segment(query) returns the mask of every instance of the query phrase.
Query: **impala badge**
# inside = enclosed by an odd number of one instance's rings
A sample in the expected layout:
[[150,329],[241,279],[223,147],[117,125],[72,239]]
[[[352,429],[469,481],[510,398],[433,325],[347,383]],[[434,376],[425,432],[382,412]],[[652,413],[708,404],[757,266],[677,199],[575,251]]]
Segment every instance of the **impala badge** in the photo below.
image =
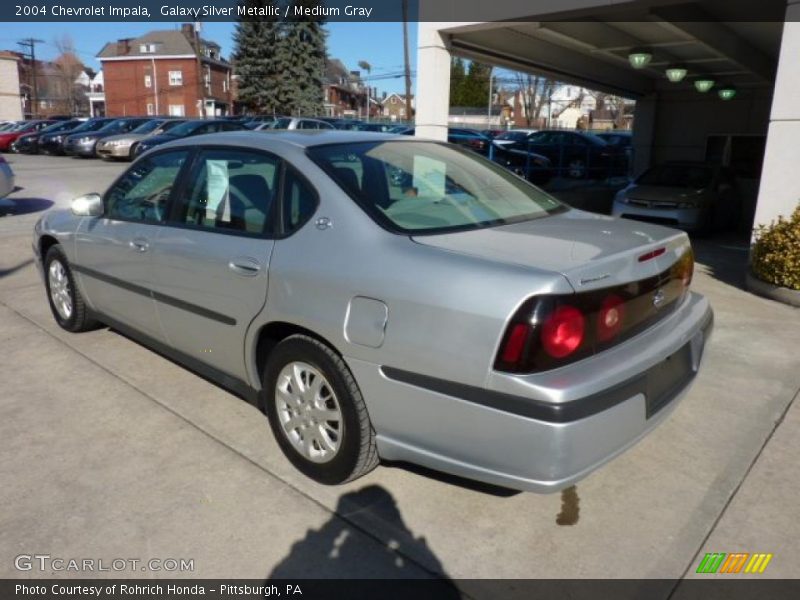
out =
[[653,305],[656,309],[660,308],[663,303],[665,299],[664,290],[660,289],[655,292],[652,299]]

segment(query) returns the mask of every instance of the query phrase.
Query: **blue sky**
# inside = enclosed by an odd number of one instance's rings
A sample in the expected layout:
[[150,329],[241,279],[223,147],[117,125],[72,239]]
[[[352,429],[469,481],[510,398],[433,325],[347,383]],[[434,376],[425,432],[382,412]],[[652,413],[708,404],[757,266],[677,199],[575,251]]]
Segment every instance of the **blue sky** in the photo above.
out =
[[[404,87],[403,78],[377,79],[382,75],[402,72],[403,65],[402,23],[396,22],[382,23],[332,22],[325,25],[328,32],[328,56],[341,59],[350,70],[358,70],[358,60],[365,60],[373,66],[372,76],[377,78],[370,83],[380,91],[401,92]],[[21,23],[5,22],[0,30],[0,49],[18,50],[17,40],[28,37],[36,37],[46,42],[36,46],[37,58],[50,59],[55,57],[58,52],[54,42],[66,34],[71,37],[79,56],[87,66],[98,69],[100,65],[94,57],[105,42],[127,37],[135,37],[153,29],[178,28],[180,23],[139,22],[123,23]],[[226,58],[230,55],[233,48],[232,36],[235,23],[209,22],[203,23],[202,35],[220,44]],[[415,68],[417,23],[409,23],[410,56],[412,75]]]

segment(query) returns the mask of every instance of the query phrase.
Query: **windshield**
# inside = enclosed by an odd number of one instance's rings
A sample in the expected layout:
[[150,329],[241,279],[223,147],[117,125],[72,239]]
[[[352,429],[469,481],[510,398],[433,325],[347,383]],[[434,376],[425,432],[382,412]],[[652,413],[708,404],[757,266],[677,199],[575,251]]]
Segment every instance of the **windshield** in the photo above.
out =
[[290,118],[279,118],[270,124],[268,127],[272,129],[288,129],[291,123],[292,119]]
[[495,137],[495,140],[500,140],[521,141],[526,139],[529,134],[527,132],[519,131],[507,131]]
[[123,119],[118,119],[120,120],[115,120],[107,124],[100,129],[100,132],[106,134],[125,133],[129,131],[132,125],[136,123],[129,120]]
[[710,184],[712,177],[712,171],[709,167],[688,165],[662,165],[651,168],[639,177],[636,184],[643,185],[673,187],[680,187],[696,189],[701,189],[706,187]]
[[73,129],[77,123],[76,121],[61,121],[48,126],[40,131],[41,134],[49,133],[53,133],[65,131]]
[[131,131],[131,133],[140,134],[144,134],[149,133],[160,127],[165,121],[159,120],[152,120],[144,123],[140,125]]
[[567,209],[558,201],[497,165],[467,150],[433,142],[407,141],[383,141],[310,147],[308,153],[369,215],[386,228],[401,233],[435,233],[482,228],[538,218]]
[[73,130],[72,129],[72,133],[76,133],[92,131],[96,131],[102,128],[109,123],[109,120],[105,119],[99,120],[90,120],[85,122]]
[[173,128],[169,131],[168,135],[172,135],[180,137],[191,134],[193,131],[204,123],[203,121],[187,121]]

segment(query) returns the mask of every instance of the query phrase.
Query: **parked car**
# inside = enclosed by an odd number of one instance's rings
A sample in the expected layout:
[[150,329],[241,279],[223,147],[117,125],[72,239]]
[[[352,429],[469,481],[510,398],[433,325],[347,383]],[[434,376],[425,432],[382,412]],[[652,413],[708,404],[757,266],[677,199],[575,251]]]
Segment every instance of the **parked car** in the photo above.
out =
[[88,133],[95,132],[114,120],[113,118],[100,117],[87,120],[73,129],[62,132],[45,134],[39,137],[39,150],[43,153],[57,155],[64,155],[63,144],[69,135],[79,133]]
[[384,133],[388,132],[395,126],[389,123],[363,122],[358,125],[354,130],[359,131],[366,131]]
[[65,331],[80,332],[100,322],[154,347],[261,406],[282,451],[299,470],[319,482],[333,485],[360,477],[384,459],[418,463],[453,474],[518,489],[549,491],[567,487],[631,445],[665,419],[696,376],[712,324],[709,301],[689,289],[694,264],[688,237],[681,231],[575,211],[480,155],[442,144],[373,133],[320,131],[264,135],[253,132],[198,136],[163,145],[138,159],[104,194],[76,198],[70,210],[47,211],[35,225],[34,251],[54,318]]
[[500,135],[506,131],[505,129],[485,129],[480,131],[480,133],[491,139],[493,139]]
[[555,174],[552,162],[545,156],[511,147],[493,147],[492,157],[494,161],[536,185],[543,185],[549,182]]
[[248,131],[242,124],[236,122],[223,120],[189,120],[159,135],[155,135],[140,141],[134,149],[134,157],[138,156],[156,146],[183,138],[210,133],[240,131]]
[[0,156],[0,198],[3,198],[12,192],[15,188],[15,177],[11,167],[3,156]]
[[78,119],[65,120],[58,121],[39,131],[23,135],[16,140],[13,144],[15,152],[29,154],[39,154],[39,141],[42,136],[50,134],[68,132],[81,124],[84,120]]
[[295,130],[293,129],[308,130],[334,129],[334,126],[327,122],[319,119],[294,117],[281,117],[270,123],[266,123],[257,127],[256,130],[271,130],[275,129],[280,130]]
[[145,117],[130,117],[126,118],[119,118],[111,121],[96,131],[72,133],[65,138],[63,145],[63,150],[65,154],[85,158],[92,158],[97,156],[96,152],[96,148],[98,141],[104,138],[121,134],[129,133],[134,129],[151,120],[151,118]]
[[531,134],[524,140],[507,145],[506,148],[531,152],[547,157],[561,177],[576,179],[605,179],[627,175],[628,171],[628,157],[624,150],[609,144],[593,134],[579,131],[541,130]]
[[[474,130],[459,128],[448,128],[448,142],[468,148],[481,154],[486,154],[492,141],[487,137]],[[411,136],[415,135],[415,127],[407,127],[394,133]]]
[[39,131],[54,123],[55,121],[47,119],[37,120],[24,121],[9,129],[0,133],[0,151],[4,152],[8,152],[12,143],[23,135]]
[[96,155],[103,159],[116,159],[131,160],[134,155],[134,149],[139,142],[148,137],[160,135],[185,122],[185,119],[173,119],[157,118],[145,122],[129,132],[106,137],[97,142]]
[[526,142],[528,138],[539,130],[533,129],[515,129],[502,132],[493,138],[493,144],[497,147],[505,147],[515,143]]
[[630,148],[632,145],[632,132],[628,131],[619,131],[614,130],[597,133],[595,135],[611,145],[623,148]]
[[0,132],[5,131],[7,131],[17,126],[20,122],[21,121],[4,121],[0,122]]
[[698,162],[687,161],[661,164],[648,169],[626,188],[618,192],[613,203],[612,214],[616,216],[659,223],[692,231],[708,233],[733,227],[740,212],[740,198],[734,174],[730,169]]

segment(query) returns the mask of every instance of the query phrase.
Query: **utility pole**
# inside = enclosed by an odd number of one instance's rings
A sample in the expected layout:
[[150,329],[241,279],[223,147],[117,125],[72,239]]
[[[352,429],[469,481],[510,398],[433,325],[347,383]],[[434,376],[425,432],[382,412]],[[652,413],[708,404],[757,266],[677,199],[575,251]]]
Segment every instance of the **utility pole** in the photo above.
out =
[[35,57],[35,45],[38,43],[44,43],[44,40],[33,38],[26,38],[17,42],[18,45],[29,48],[29,51],[25,53],[30,59],[32,67],[32,91],[33,95],[31,109],[31,115],[35,118],[38,114],[38,94],[37,71],[37,65]]
[[492,107],[493,93],[493,80],[495,76],[494,69],[490,67],[489,88],[488,96],[487,119],[487,129],[491,128]]
[[409,58],[408,35],[408,0],[402,0],[403,33],[404,51],[404,64],[405,82],[406,104],[406,120],[410,122],[412,117],[411,86],[411,80]]

